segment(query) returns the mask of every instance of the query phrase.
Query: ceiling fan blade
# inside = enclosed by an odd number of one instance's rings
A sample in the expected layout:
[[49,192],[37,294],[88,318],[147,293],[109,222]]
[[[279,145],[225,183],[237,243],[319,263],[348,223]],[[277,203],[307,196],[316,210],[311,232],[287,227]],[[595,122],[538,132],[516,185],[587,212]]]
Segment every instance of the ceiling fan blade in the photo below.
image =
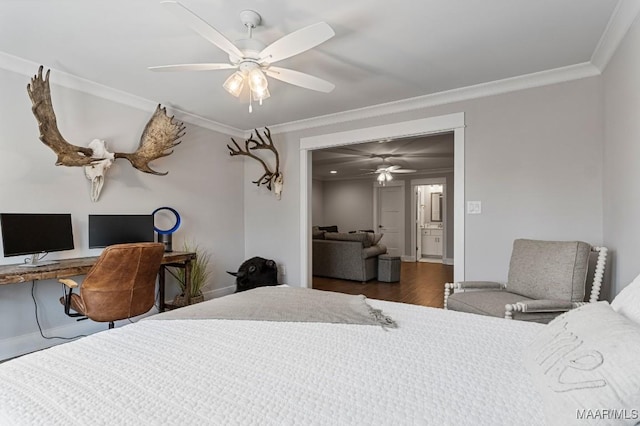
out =
[[393,173],[413,173],[417,172],[417,170],[411,169],[397,169],[390,171]]
[[154,71],[162,72],[183,71],[199,71],[220,70],[236,68],[238,67],[236,65],[220,63],[205,63],[201,64],[187,64],[169,65],[148,67],[149,70]]
[[332,91],[335,87],[335,85],[327,81],[311,75],[289,69],[277,67],[270,67],[265,69],[265,73],[269,76],[287,83],[313,90],[328,93]]
[[242,52],[230,41],[218,31],[180,3],[175,1],[164,1],[159,3],[186,24],[193,30],[225,52],[235,59],[241,59],[243,56]]
[[335,35],[333,30],[326,22],[320,22],[303,28],[286,35],[272,43],[259,53],[260,62],[274,63],[306,51],[322,43]]
[[396,170],[401,168],[401,166],[397,165],[393,165],[388,167],[387,166],[387,170],[391,172],[395,171]]

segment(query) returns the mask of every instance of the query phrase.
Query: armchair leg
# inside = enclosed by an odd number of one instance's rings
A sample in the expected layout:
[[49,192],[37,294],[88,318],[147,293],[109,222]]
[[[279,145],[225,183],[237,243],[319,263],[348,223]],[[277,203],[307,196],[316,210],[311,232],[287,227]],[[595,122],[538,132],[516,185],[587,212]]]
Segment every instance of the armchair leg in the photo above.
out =
[[113,329],[114,327],[114,322],[112,321],[110,321],[108,325],[108,329]]

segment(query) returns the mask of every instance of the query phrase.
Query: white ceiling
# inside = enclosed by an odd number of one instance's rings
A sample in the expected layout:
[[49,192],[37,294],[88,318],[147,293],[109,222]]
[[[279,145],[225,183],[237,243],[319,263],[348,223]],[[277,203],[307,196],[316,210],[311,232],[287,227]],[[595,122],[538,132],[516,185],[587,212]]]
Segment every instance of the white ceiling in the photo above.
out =
[[263,25],[254,31],[254,37],[268,44],[289,33],[316,22],[325,21],[335,30],[336,36],[310,51],[282,61],[278,65],[318,76],[335,84],[335,90],[328,94],[315,92],[270,79],[271,98],[249,115],[247,100],[238,100],[223,90],[222,83],[234,70],[200,72],[154,73],[147,70],[148,66],[182,63],[227,62],[227,55],[169,14],[156,0],[120,0],[98,1],[59,0],[1,0],[0,5],[0,51],[53,68],[52,82],[56,79],[55,70],[64,72],[241,130],[290,122],[581,63],[590,61],[618,0],[417,0],[404,1],[372,0],[234,0],[181,0],[182,3],[233,41],[246,35],[238,15],[242,9],[254,9],[263,16]]

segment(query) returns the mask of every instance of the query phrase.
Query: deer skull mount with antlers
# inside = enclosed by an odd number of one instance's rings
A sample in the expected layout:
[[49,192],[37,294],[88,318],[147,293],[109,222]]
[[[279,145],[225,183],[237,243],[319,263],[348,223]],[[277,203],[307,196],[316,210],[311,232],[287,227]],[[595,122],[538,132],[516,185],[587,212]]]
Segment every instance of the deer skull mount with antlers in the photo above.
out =
[[40,140],[57,154],[56,165],[71,166],[85,166],[85,174],[92,182],[91,197],[92,201],[97,201],[104,182],[104,173],[117,158],[126,158],[133,167],[143,172],[158,175],[165,175],[169,172],[160,173],[150,168],[149,163],[153,160],[167,156],[173,153],[173,147],[181,143],[180,138],[184,136],[185,126],[180,122],[174,122],[174,117],[167,116],[166,109],[158,105],[153,115],[147,124],[140,138],[140,142],[136,151],[132,153],[111,153],[107,151],[104,141],[93,140],[87,148],[73,145],[66,141],[58,130],[56,117],[52,104],[49,81],[49,69],[43,79],[43,66],[40,66],[37,75],[31,78],[31,83],[27,85],[27,91],[32,103],[32,111],[38,123],[40,134]]
[[[232,138],[231,139],[236,148],[227,145],[230,152],[230,156],[243,155],[257,160],[264,167],[264,172],[257,180],[252,182],[259,186],[264,184],[267,189],[274,192],[278,200],[280,200],[283,187],[283,175],[279,169],[280,164],[279,159],[279,154],[273,143],[270,130],[266,126],[262,135],[255,128],[255,134],[258,139],[254,139],[254,135],[252,132],[249,138],[245,140],[244,149]],[[253,153],[256,150],[271,150],[275,155],[275,171],[271,170],[265,161]]]

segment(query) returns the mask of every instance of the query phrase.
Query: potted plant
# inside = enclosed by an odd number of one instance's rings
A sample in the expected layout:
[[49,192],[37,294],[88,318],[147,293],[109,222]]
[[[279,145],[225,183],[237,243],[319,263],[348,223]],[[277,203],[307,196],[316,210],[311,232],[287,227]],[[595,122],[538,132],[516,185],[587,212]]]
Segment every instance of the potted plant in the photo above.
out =
[[[190,244],[184,241],[183,248],[183,252],[196,252],[196,260],[192,262],[191,275],[191,280],[190,305],[204,301],[202,290],[208,283],[211,273],[208,267],[211,255],[208,251],[195,244]],[[172,274],[177,279],[177,283],[180,289],[180,293],[174,298],[173,305],[179,307],[187,305],[186,291],[185,268],[179,268],[176,274]]]

